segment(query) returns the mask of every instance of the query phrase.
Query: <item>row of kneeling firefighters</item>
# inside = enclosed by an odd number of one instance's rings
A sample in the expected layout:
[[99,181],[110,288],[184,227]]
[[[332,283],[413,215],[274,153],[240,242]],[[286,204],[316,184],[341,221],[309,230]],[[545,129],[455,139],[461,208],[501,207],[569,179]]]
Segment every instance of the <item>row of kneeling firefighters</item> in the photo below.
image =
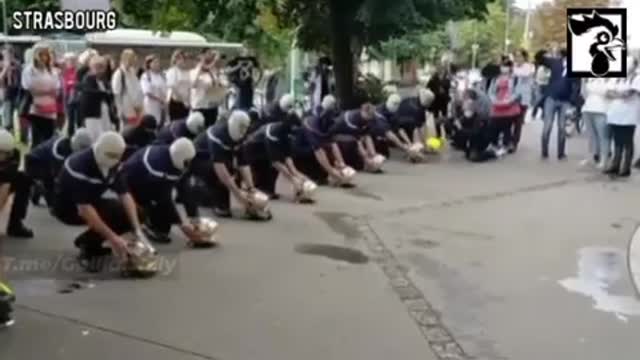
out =
[[[217,217],[232,217],[231,196],[241,204],[247,219],[263,221],[271,219],[270,200],[277,199],[276,181],[279,175],[292,184],[294,201],[301,203],[314,203],[312,195],[318,185],[350,187],[357,171],[379,172],[392,147],[400,148],[411,162],[421,161],[429,149],[424,145],[426,112],[434,96],[429,90],[420,89],[417,96],[403,99],[397,94],[392,95],[380,106],[365,104],[354,110],[338,111],[334,96],[328,95],[317,109],[301,116],[295,110],[293,98],[287,94],[263,111],[233,110],[206,129],[203,114],[194,111],[184,120],[172,122],[158,130],[153,116],[145,116],[137,127],[126,129],[121,133],[105,132],[93,143],[88,132],[81,127],[71,138],[55,137],[33,148],[24,158],[24,171],[20,170],[21,157],[12,135],[7,130],[0,130],[0,206],[4,207],[10,194],[14,194],[7,231],[8,236],[30,238],[34,233],[24,225],[30,199],[36,206],[43,198],[52,215],[64,224],[88,227],[75,240],[75,246],[80,250],[79,261],[88,272],[100,271],[97,260],[113,253],[129,273],[153,274],[156,251],[152,243],[169,243],[171,226],[178,225],[191,246],[206,247],[215,245],[216,221],[199,216],[199,206],[210,206]],[[10,301],[14,298],[9,288],[0,283],[0,323],[10,323]],[[184,214],[176,208],[176,202],[184,206]]]

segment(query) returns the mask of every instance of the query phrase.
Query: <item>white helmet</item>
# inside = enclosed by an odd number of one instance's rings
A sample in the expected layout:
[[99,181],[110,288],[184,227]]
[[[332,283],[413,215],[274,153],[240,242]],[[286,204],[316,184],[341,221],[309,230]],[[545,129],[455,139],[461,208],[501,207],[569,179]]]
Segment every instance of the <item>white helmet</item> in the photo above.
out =
[[228,122],[228,131],[230,136],[233,141],[240,141],[245,135],[250,125],[251,121],[249,115],[244,111],[240,110],[236,110],[231,113]]
[[336,98],[332,95],[326,95],[323,99],[321,105],[323,110],[334,110],[336,107],[337,103]]
[[13,136],[10,132],[3,128],[1,129],[0,130],[0,152],[9,152],[14,150],[16,146],[15,141]]
[[435,96],[431,90],[423,88],[419,89],[418,94],[420,104],[424,107],[430,106],[434,100]]
[[195,157],[196,151],[192,141],[184,137],[174,140],[169,149],[172,162],[175,167],[180,170],[184,170],[189,162]]
[[191,112],[188,117],[186,121],[186,125],[189,131],[194,135],[201,133],[205,128],[205,118],[201,112]]
[[290,94],[285,94],[280,98],[279,102],[279,106],[282,111],[287,112],[291,111],[293,108],[294,103],[294,99],[292,95]]
[[386,107],[391,113],[395,113],[398,111],[401,101],[401,97],[397,94],[391,94],[387,99],[386,103]]
[[109,131],[100,135],[93,147],[93,152],[98,166],[104,171],[113,168],[119,163],[126,148],[126,144],[123,138],[119,133],[113,131]]
[[90,132],[85,128],[79,128],[74,134],[71,138],[71,148],[73,152],[85,149],[90,147],[92,143],[92,138]]

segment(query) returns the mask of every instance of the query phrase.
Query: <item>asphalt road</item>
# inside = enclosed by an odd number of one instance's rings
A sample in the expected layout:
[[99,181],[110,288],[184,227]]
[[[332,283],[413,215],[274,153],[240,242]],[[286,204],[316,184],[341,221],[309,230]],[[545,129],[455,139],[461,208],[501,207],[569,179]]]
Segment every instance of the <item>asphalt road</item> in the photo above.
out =
[[[33,210],[30,219],[38,237],[28,241],[8,239],[4,251],[18,263],[36,259],[28,268],[8,270],[18,295],[17,326],[0,333],[0,359],[212,359],[234,360],[421,359],[538,360],[542,359],[637,360],[640,304],[635,298],[627,269],[626,246],[640,220],[636,203],[640,193],[639,177],[616,182],[578,165],[586,146],[584,139],[570,139],[568,162],[538,159],[538,123],[527,124],[521,152],[495,163],[467,164],[458,154],[446,152],[428,164],[413,166],[396,161],[388,163],[384,175],[359,175],[357,190],[321,189],[315,206],[293,205],[282,199],[274,205],[275,220],[265,224],[237,220],[221,222],[221,247],[214,250],[189,250],[180,239],[160,249],[165,259],[166,275],[146,280],[122,280],[107,274],[93,279],[73,270],[69,248],[78,229],[62,227],[42,209]],[[75,282],[79,288],[66,291]]]

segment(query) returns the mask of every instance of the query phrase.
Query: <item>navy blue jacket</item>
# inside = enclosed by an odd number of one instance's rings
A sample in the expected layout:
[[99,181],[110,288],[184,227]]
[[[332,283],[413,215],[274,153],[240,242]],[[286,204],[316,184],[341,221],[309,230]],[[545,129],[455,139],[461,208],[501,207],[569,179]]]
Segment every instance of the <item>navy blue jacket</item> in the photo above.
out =
[[103,176],[96,162],[93,149],[89,148],[81,151],[70,156],[65,162],[58,177],[55,190],[56,198],[56,205],[74,207],[78,205],[94,204],[99,201],[107,190],[112,190],[118,194],[124,194],[128,192],[125,180],[118,167],[110,170],[107,176]]
[[153,145],[139,150],[128,159],[123,165],[121,171],[126,180],[127,185],[131,192],[135,200],[144,206],[151,201],[166,204],[166,211],[172,219],[180,219],[172,197],[172,192],[175,186],[181,178],[183,172],[175,167],[171,159],[169,145]]
[[399,106],[398,111],[396,115],[397,119],[397,126],[402,127],[407,127],[411,126],[419,128],[423,126],[426,122],[426,113],[427,109],[421,105],[418,97],[412,97],[403,99]]
[[19,171],[20,161],[20,153],[18,150],[14,150],[10,157],[0,163],[0,184],[11,183],[14,181]]
[[343,136],[354,137],[358,139],[369,134],[371,130],[369,122],[363,119],[359,109],[346,111],[339,116],[332,127],[329,131],[330,134],[335,137]]
[[215,163],[224,163],[231,168],[233,163],[233,159],[236,158],[240,166],[246,165],[246,161],[240,150],[243,139],[237,142],[232,139],[229,134],[228,127],[226,122],[219,122],[207,128],[207,131],[198,136],[195,141],[195,145],[198,159],[204,159],[212,161]]
[[31,150],[28,156],[30,162],[34,161],[38,163],[38,166],[47,166],[58,167],[72,154],[71,143],[70,139],[65,137],[54,137],[38,145],[38,146]]
[[556,100],[569,102],[573,104],[577,103],[580,90],[580,80],[567,77],[564,73],[565,71],[564,60],[561,58],[544,58],[543,62],[551,71],[551,75],[548,86],[546,87],[544,95]]
[[266,159],[272,162],[283,162],[286,158],[291,156],[291,141],[290,137],[293,133],[293,129],[289,124],[281,122],[265,124],[248,137],[243,144],[243,155],[248,162]]
[[195,135],[190,132],[187,126],[186,120],[179,120],[171,123],[167,126],[158,131],[154,144],[162,144],[169,145],[179,138],[185,137],[191,140],[195,139]]

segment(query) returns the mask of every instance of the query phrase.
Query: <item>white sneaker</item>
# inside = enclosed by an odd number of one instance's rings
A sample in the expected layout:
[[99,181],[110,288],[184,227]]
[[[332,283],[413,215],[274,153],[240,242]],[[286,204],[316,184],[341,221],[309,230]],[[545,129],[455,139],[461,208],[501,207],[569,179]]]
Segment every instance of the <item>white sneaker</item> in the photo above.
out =
[[594,161],[591,159],[585,159],[581,161],[580,164],[581,167],[586,167],[594,165]]
[[503,147],[499,147],[495,152],[497,157],[502,157],[506,155],[507,154],[507,150]]

